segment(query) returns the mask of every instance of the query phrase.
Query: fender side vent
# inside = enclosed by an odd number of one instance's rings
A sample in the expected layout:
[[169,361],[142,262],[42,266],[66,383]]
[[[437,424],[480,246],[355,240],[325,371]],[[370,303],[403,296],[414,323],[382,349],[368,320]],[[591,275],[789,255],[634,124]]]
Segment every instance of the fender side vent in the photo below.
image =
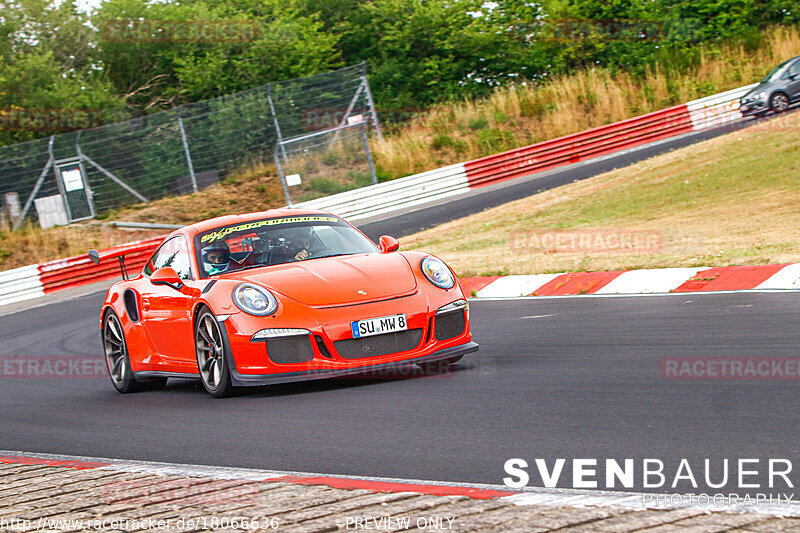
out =
[[129,318],[135,322],[138,322],[140,318],[138,309],[136,293],[132,289],[127,289],[123,295],[124,305]]

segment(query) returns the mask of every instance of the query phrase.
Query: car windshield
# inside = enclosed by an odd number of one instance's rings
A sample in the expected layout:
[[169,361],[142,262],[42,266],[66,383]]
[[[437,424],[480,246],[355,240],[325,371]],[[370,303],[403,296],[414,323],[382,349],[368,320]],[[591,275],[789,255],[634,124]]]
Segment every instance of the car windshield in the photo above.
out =
[[774,68],[760,83],[765,83],[774,81],[779,79],[783,73],[784,69],[788,66],[791,60],[787,60]]
[[336,216],[328,215],[305,215],[255,220],[250,222],[218,227],[195,236],[195,247],[202,277],[252,268],[345,255],[379,251],[375,244],[354,228]]

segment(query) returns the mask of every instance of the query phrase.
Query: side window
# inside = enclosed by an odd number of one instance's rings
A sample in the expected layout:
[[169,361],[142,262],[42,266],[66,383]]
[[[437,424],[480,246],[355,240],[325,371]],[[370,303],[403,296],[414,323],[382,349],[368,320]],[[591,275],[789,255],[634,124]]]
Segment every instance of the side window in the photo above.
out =
[[171,267],[177,272],[181,279],[189,280],[192,279],[188,249],[186,242],[183,236],[178,235],[167,241],[155,252],[146,266],[144,271],[146,275],[150,275],[153,271],[167,266]]
[[800,74],[800,60],[799,60],[794,62],[794,63],[787,71],[786,77],[788,77],[792,75],[796,75]]

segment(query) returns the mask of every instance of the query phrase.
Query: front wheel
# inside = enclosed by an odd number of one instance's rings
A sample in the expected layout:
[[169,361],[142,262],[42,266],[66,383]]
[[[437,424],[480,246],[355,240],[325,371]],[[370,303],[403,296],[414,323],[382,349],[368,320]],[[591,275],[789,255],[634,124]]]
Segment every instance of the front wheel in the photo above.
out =
[[446,370],[449,366],[455,364],[460,361],[463,357],[463,355],[453,357],[437,361],[422,363],[418,363],[417,366],[426,372],[435,372],[442,371]]
[[206,308],[200,314],[195,325],[195,340],[197,364],[203,386],[212,396],[219,398],[229,396],[233,391],[229,367],[227,363],[228,357],[219,324],[212,312]]
[[785,94],[781,93],[775,93],[770,99],[770,107],[774,112],[778,113],[782,113],[788,110],[789,106],[789,99]]
[[123,329],[119,319],[113,310],[106,314],[103,324],[103,344],[107,367],[112,383],[117,391],[124,394],[163,387],[166,383],[166,378],[161,378],[145,381],[136,381],[131,366]]

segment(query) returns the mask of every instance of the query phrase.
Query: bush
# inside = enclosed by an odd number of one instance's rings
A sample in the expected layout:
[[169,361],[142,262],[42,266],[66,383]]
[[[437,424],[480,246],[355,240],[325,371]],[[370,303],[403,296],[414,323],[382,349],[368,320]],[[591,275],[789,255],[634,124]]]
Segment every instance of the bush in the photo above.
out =
[[478,143],[483,153],[488,154],[504,151],[515,147],[514,136],[512,132],[504,130],[488,129],[479,133]]

